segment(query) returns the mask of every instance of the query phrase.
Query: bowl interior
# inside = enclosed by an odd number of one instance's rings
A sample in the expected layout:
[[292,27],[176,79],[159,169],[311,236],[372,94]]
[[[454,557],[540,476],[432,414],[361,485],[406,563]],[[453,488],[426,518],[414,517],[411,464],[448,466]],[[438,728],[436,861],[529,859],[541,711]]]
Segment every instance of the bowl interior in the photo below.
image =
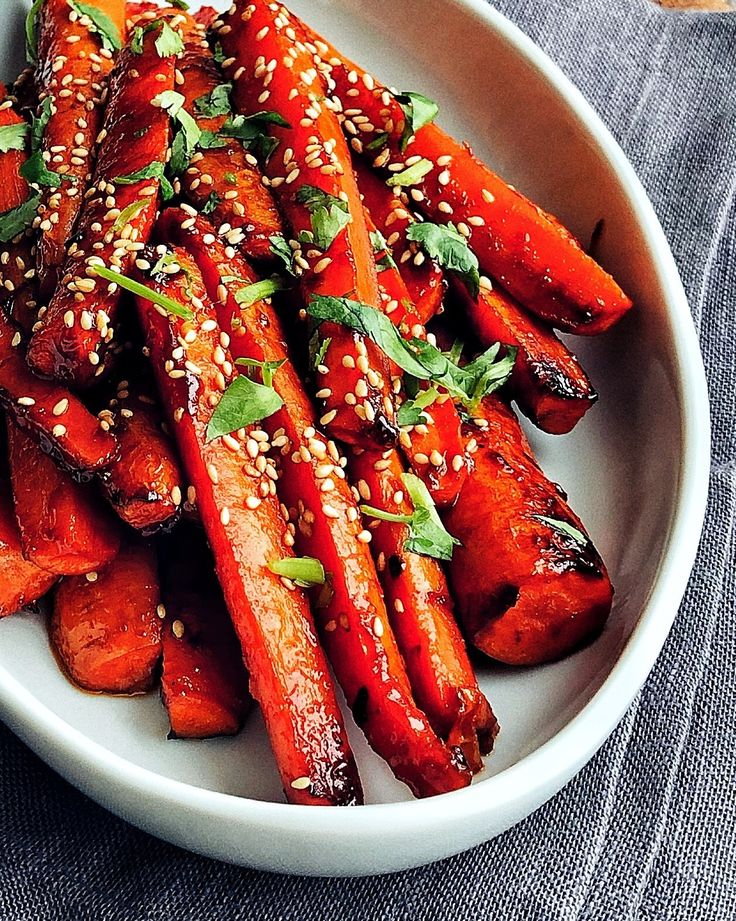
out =
[[[565,222],[585,242],[599,220],[605,221],[597,255],[636,300],[636,309],[615,331],[597,340],[575,339],[572,344],[600,392],[600,401],[571,435],[556,438],[529,431],[545,472],[565,487],[609,567],[616,590],[616,607],[602,637],[562,663],[522,670],[479,663],[479,677],[503,728],[478,785],[534,752],[579,713],[605,681],[645,607],[665,550],[679,495],[683,418],[672,326],[648,244],[627,194],[588,130],[539,73],[502,36],[487,29],[470,9],[445,0],[377,0],[367,5],[357,0],[293,0],[292,8],[392,86],[424,92],[441,103],[440,124],[471,142],[476,151],[511,182]],[[281,803],[282,795],[261,720],[256,714],[238,738],[197,742],[166,741],[167,721],[157,693],[135,698],[104,698],[79,692],[63,677],[49,648],[44,621],[39,615],[22,614],[0,621],[0,665],[60,719],[132,763],[202,788]],[[411,798],[351,727],[369,802],[391,802]],[[0,5],[0,48],[3,78],[11,78],[21,65],[21,0]],[[486,28],[483,41],[476,41],[480,27]]]

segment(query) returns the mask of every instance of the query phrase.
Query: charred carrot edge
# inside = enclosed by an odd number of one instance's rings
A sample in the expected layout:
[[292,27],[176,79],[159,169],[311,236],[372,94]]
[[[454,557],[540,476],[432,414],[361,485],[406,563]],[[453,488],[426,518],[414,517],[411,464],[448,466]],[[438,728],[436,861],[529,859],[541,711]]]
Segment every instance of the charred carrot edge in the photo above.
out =
[[[239,1],[213,26],[213,36],[221,42],[226,58],[225,74],[234,80],[233,102],[240,112],[253,115],[267,107],[276,111],[291,127],[272,126],[271,134],[281,142],[265,166],[266,178],[291,228],[294,266],[301,275],[304,302],[314,295],[351,296],[376,308],[381,305],[371,244],[348,151],[335,115],[323,102],[327,90],[306,49],[294,46],[288,12],[282,5]],[[387,362],[375,345],[342,326],[325,322],[318,331],[322,341],[330,340],[322,364],[331,371],[329,383],[319,387],[323,425],[331,436],[354,444],[382,444],[395,441],[397,435]],[[297,240],[313,231],[309,208],[298,200],[299,192],[309,186],[315,187],[344,203],[352,219],[324,250]],[[351,401],[363,389],[366,395]],[[279,63],[269,70],[271,60]]]
[[46,571],[59,575],[82,575],[102,567],[114,558],[120,546],[120,533],[114,519],[99,501],[91,487],[73,482],[12,419],[7,418],[9,462],[15,513],[21,537],[21,544],[24,557]]
[[119,456],[100,476],[110,503],[123,521],[146,535],[174,524],[186,499],[186,489],[176,449],[171,438],[162,428],[163,418],[155,396],[155,384],[149,389],[145,369],[132,365],[126,369],[129,378],[119,380],[108,408],[99,414],[102,420],[111,426],[119,445]]
[[[411,696],[408,679],[388,618],[368,546],[372,533],[363,529],[355,501],[344,477],[344,461],[336,445],[321,432],[293,365],[288,361],[275,373],[274,386],[284,402],[283,408],[261,423],[280,467],[279,494],[290,519],[288,539],[303,554],[319,558],[330,575],[326,594],[313,608],[325,648],[355,718],[373,748],[387,760],[395,774],[421,797],[467,785],[470,775],[439,740]],[[221,328],[230,331],[229,346],[233,356],[278,361],[289,358],[277,315],[264,301],[242,309],[234,301],[232,277],[248,282],[255,279],[245,260],[216,241],[210,242],[207,222],[200,217],[193,223],[174,210],[164,213],[158,233],[183,245],[197,262],[212,298],[216,297]]]
[[[406,122],[402,108],[391,92],[298,20],[296,25],[314,48],[314,64],[339,101],[338,108],[356,113],[342,119],[344,129],[354,139],[353,150],[370,154],[371,165],[387,173],[398,173],[420,160],[429,160],[430,171],[420,180],[411,184],[411,198],[423,215],[441,224],[454,223],[465,236],[485,272],[499,281],[526,308],[557,327],[588,336],[605,331],[633,306],[614,279],[584,251],[576,239],[555,219],[516,191],[473,155],[468,145],[457,142],[434,124],[423,126],[400,150]],[[386,142],[378,152],[370,145]],[[368,119],[357,128],[355,118]]]
[[155,555],[151,546],[137,539],[125,541],[114,560],[98,572],[63,578],[55,594],[51,624],[51,638],[60,659],[71,679],[80,687],[94,692],[126,694],[146,691],[152,686],[161,654],[161,621],[157,614],[160,598]]
[[394,193],[374,170],[369,167],[363,158],[355,156],[353,163],[364,204],[393,254],[419,322],[425,325],[441,311],[446,288],[443,270],[431,259],[425,257],[424,253],[416,251],[407,238],[407,231],[416,220],[401,198]]
[[[36,233],[29,227],[13,239],[0,245],[0,297],[3,309],[28,333],[35,322],[37,313],[35,260],[36,256]],[[27,158],[26,151],[10,150],[0,154],[0,212],[4,213],[21,205],[30,198],[31,192],[26,181],[20,176],[20,168]],[[8,98],[5,87],[0,83],[0,127],[23,125],[24,121],[15,109],[13,100]]]
[[[452,601],[442,567],[437,560],[404,550],[408,532],[407,525],[368,518],[368,523],[372,536],[371,546],[391,621],[417,703],[427,715],[435,731],[452,747],[459,747],[474,773],[482,769],[481,753],[490,751],[498,726],[489,704],[480,690],[466,651],[465,644],[454,618]],[[411,503],[406,499],[401,478],[404,468],[397,451],[390,449],[384,452],[352,452],[347,460],[350,474],[362,501],[394,514],[405,515],[412,513]]]
[[571,510],[558,487],[545,477],[529,450],[514,413],[494,397],[488,397],[478,414],[482,424],[465,428],[466,446],[474,467],[455,506],[444,514],[445,527],[463,544],[456,548],[448,570],[457,609],[471,642],[490,657],[509,664],[528,665],[554,660],[570,652],[602,629],[612,606],[613,591],[606,569],[578,517]]
[[197,526],[179,528],[173,536],[159,541],[159,554],[163,603],[158,613],[162,618],[163,665],[161,683],[163,701],[169,717],[172,738],[204,738],[237,733],[254,702],[248,692],[248,675],[243,662],[239,644],[214,573],[214,565],[202,532]]
[[43,570],[23,557],[21,542],[13,510],[10,482],[3,476],[0,480],[0,617],[11,615],[20,609],[37,601],[58,581],[56,576]]
[[160,179],[155,177],[120,183],[117,178],[134,175],[154,163],[166,163],[170,134],[169,114],[151,101],[161,93],[175,90],[175,57],[159,57],[155,44],[157,30],[144,35],[142,54],[138,55],[128,45],[120,54],[110,80],[110,92],[91,197],[85,202],[79,221],[78,241],[70,243],[61,281],[30,344],[28,360],[37,372],[71,382],[75,387],[86,387],[105,371],[120,297],[119,287],[95,277],[94,264],[106,264],[126,274],[140,245],[148,240],[156,216],[160,189]]
[[[39,39],[37,79],[42,99],[50,98],[52,102],[51,116],[44,134],[43,149],[49,159],[49,169],[69,178],[59,188],[45,189],[39,211],[41,234],[38,249],[38,268],[42,294],[49,298],[56,285],[65,256],[65,244],[72,236],[92,175],[95,144],[101,127],[106,94],[106,81],[112,68],[113,52],[103,46],[99,36],[95,34],[88,17],[79,15],[66,0],[45,0],[39,12],[37,28]],[[98,0],[95,4],[114,22],[124,38],[125,0]]]
[[251,678],[251,692],[261,707],[287,798],[300,804],[353,804],[361,799],[360,784],[324,654],[317,642],[308,603],[302,591],[273,573],[268,564],[294,555],[269,464],[254,464],[261,451],[249,428],[207,442],[206,430],[214,408],[234,376],[233,361],[215,319],[215,312],[194,262],[181,249],[174,252],[183,273],[145,277],[145,283],[193,311],[193,320],[162,316],[149,302],[138,298],[138,308],[167,417],[171,419],[187,476],[196,491],[196,500],[215,560],[217,572]]
[[552,331],[525,311],[507,294],[497,286],[481,288],[478,298],[472,298],[463,283],[452,281],[453,298],[462,306],[481,346],[488,347],[496,342],[518,348],[517,356],[509,387],[523,412],[543,431],[553,434],[564,434],[570,431],[597,400],[597,394],[578,360]]
[[99,471],[109,465],[116,457],[118,446],[113,434],[102,430],[98,421],[73,394],[58,384],[35,377],[29,369],[24,359],[20,332],[14,329],[8,320],[0,312],[0,399],[21,427],[31,432],[44,449],[73,473],[86,474]]

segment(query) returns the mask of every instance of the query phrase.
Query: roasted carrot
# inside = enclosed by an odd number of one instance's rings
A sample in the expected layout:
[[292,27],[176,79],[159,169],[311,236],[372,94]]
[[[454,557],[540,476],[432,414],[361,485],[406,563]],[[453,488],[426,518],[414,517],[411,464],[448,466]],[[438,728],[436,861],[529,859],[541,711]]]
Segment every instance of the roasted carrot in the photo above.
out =
[[72,238],[83,201],[92,177],[95,143],[101,128],[106,92],[106,82],[113,65],[113,57],[125,34],[125,0],[99,0],[86,6],[104,13],[112,30],[104,35],[87,12],[83,13],[65,0],[44,0],[37,15],[38,55],[36,78],[42,98],[49,98],[52,103],[50,117],[44,133],[43,148],[49,171],[64,177],[56,186],[42,186],[43,196],[39,211],[41,235],[38,250],[39,279],[43,296],[50,297],[60,277],[67,241]]
[[[0,154],[0,298],[2,309],[28,333],[37,317],[36,272],[35,268],[36,248],[36,235],[33,229],[35,213],[31,191],[27,183],[20,174],[20,168],[27,159],[27,142],[23,150],[10,149]],[[23,142],[22,132],[28,130],[25,122],[15,109],[13,100],[8,98],[4,85],[0,84],[0,128],[16,126],[21,134],[18,141]],[[28,212],[25,219],[11,220],[11,214],[21,215],[17,210],[28,204]]]
[[96,278],[94,264],[112,265],[125,275],[139,246],[147,241],[157,210],[163,165],[166,161],[171,131],[167,111],[152,101],[175,89],[175,56],[160,57],[156,45],[160,28],[144,34],[140,55],[129,44],[120,54],[110,80],[110,99],[107,107],[94,181],[95,194],[84,203],[77,237],[69,246],[61,283],[50,302],[40,327],[32,337],[27,358],[37,372],[69,381],[77,387],[87,386],[105,371],[107,347],[113,337],[120,292],[118,286]]
[[172,736],[176,738],[203,738],[237,733],[253,703],[248,691],[248,678],[236,636],[214,573],[214,564],[201,529],[195,526],[184,526],[159,543],[159,551],[163,606],[159,612],[163,617],[163,650],[162,697],[169,717]]
[[98,421],[72,393],[56,383],[40,379],[30,371],[24,358],[21,342],[21,335],[0,312],[0,400],[12,414],[21,427],[28,430],[44,449],[75,474],[83,475],[99,471],[109,465],[116,457],[118,446],[115,437],[101,428]]
[[287,361],[275,374],[273,385],[284,405],[261,423],[280,465],[279,494],[291,518],[289,542],[295,542],[299,552],[320,559],[329,576],[329,589],[315,610],[324,646],[354,715],[373,748],[387,760],[395,774],[422,797],[460,787],[470,781],[463,764],[442,745],[412,697],[406,672],[390,626],[368,546],[371,534],[362,527],[356,504],[344,477],[344,461],[335,443],[321,432],[312,407],[289,358],[278,319],[272,308],[262,301],[242,309],[236,302],[234,278],[246,283],[256,280],[246,262],[237,254],[229,255],[221,241],[208,242],[208,224],[202,217],[193,223],[182,212],[170,211],[163,214],[159,233],[187,248],[199,266],[211,297],[217,297],[221,328],[233,332],[228,343],[234,357],[260,361]]
[[103,569],[80,576],[63,578],[55,594],[51,624],[51,638],[60,659],[72,680],[83,689],[97,692],[125,694],[142,692],[151,688],[161,653],[161,621],[157,614],[160,598],[155,555],[151,546],[137,539],[131,538],[124,543],[115,559]]
[[[374,519],[366,517],[372,536],[371,546],[392,624],[417,702],[427,715],[435,731],[453,748],[458,747],[474,772],[482,769],[481,754],[491,750],[498,726],[488,702],[480,690],[466,651],[465,644],[453,616],[453,605],[441,565],[437,560],[404,549],[410,531],[405,523]],[[411,516],[413,509],[404,490],[402,461],[394,449],[383,452],[350,452],[348,463],[349,471],[361,501],[394,515]]]
[[[227,57],[225,71],[234,81],[233,102],[242,114],[253,117],[267,106],[276,112],[280,121],[267,127],[279,143],[265,165],[266,177],[291,227],[292,257],[288,257],[301,277],[304,302],[314,295],[349,296],[376,308],[381,305],[371,244],[348,151],[336,115],[323,103],[328,91],[305,48],[294,46],[288,11],[279,4],[239,1],[213,26],[213,35],[220,41]],[[318,332],[326,345],[321,367],[328,368],[329,382],[321,371],[318,386],[322,408],[321,422],[331,436],[355,444],[384,444],[395,440],[397,433],[386,358],[372,342],[338,324],[324,323]],[[363,389],[366,395],[354,399]]]
[[[419,322],[425,324],[441,311],[446,288],[444,273],[437,263],[411,245],[407,238],[407,230],[416,220],[407,206],[401,199],[366,162],[364,158],[355,157],[354,165],[364,203],[373,221],[387,242],[405,284]],[[351,145],[361,144],[358,138],[352,138]]]
[[[319,805],[355,803],[361,799],[360,784],[324,654],[318,644],[307,600],[301,589],[272,572],[269,566],[293,557],[291,539],[277,498],[273,467],[258,460],[262,453],[250,427],[208,440],[207,431],[214,410],[235,373],[225,337],[217,331],[215,312],[195,263],[181,250],[174,250],[178,274],[141,275],[141,280],[158,292],[166,294],[192,313],[192,319],[162,316],[149,301],[138,297],[138,307],[164,406],[172,424],[187,475],[196,491],[196,501],[215,559],[217,572],[251,678],[251,692],[261,707],[287,797],[291,802]],[[157,261],[152,253],[145,264]]]
[[482,287],[477,298],[472,297],[463,284],[455,281],[452,285],[454,299],[462,306],[480,345],[486,347],[498,342],[518,349],[510,384],[511,391],[523,412],[542,430],[554,434],[568,433],[597,400],[597,394],[577,359],[548,327],[527,313],[497,285]]
[[613,591],[606,569],[579,519],[570,509],[561,490],[545,477],[530,452],[514,414],[495,397],[487,397],[479,413],[484,425],[465,427],[466,445],[473,467],[457,504],[443,515],[447,530],[462,543],[455,550],[448,571],[459,615],[472,644],[491,657],[510,664],[528,665],[556,659],[576,648],[603,628],[611,608]]
[[119,550],[120,534],[114,518],[102,504],[92,486],[76,483],[9,417],[7,431],[10,470],[15,514],[21,537],[21,544],[24,557],[46,571],[59,575],[82,575],[102,567],[111,561]]
[[6,477],[0,477],[0,617],[8,616],[18,610],[39,600],[53,585],[58,580],[56,576],[40,568],[23,557],[20,536],[13,510],[10,483]]
[[157,403],[155,383],[150,378],[150,370],[139,362],[134,362],[125,367],[127,377],[119,380],[108,408],[100,413],[102,420],[112,427],[119,445],[119,455],[100,476],[111,504],[123,521],[145,534],[151,533],[176,521],[186,495],[186,489],[176,449],[171,437],[164,431],[161,411]]
[[[314,63],[343,108],[343,127],[349,136],[359,137],[353,148],[370,155],[372,164],[394,178],[395,188],[410,188],[412,201],[425,217],[440,224],[453,223],[467,239],[483,270],[501,283],[524,306],[552,325],[581,334],[597,334],[608,328],[633,306],[631,301],[607,272],[596,263],[557,219],[541,210],[476,158],[467,144],[461,144],[431,122],[413,133],[399,100],[371,75],[341,55],[335,48],[292,16],[294,26],[315,50]],[[411,167],[413,174],[402,187],[396,176]]]

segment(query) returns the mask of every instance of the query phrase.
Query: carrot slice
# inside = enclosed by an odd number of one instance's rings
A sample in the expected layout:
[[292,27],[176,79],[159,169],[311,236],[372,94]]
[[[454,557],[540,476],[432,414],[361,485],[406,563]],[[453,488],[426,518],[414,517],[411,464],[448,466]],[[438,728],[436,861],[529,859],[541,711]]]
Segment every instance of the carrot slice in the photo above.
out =
[[[39,37],[37,79],[42,98],[52,99],[52,111],[43,137],[43,150],[48,158],[48,169],[68,178],[56,188],[45,187],[39,214],[41,235],[38,250],[39,278],[43,297],[50,297],[59,279],[67,242],[72,236],[92,176],[95,142],[102,126],[106,82],[112,69],[114,52],[101,38],[89,16],[82,15],[65,0],[44,0],[38,15],[37,29]],[[124,39],[125,0],[98,0],[92,5],[107,16],[117,30],[117,38]]]
[[12,419],[8,418],[7,430],[10,471],[15,513],[21,536],[21,544],[25,558],[47,571],[60,575],[81,575],[102,567],[114,558],[120,546],[120,535],[114,519],[101,503],[91,486],[76,483],[65,474]]
[[200,528],[190,526],[177,529],[172,536],[161,541],[159,548],[163,603],[160,613],[164,618],[162,637],[163,645],[162,696],[169,718],[172,738],[202,738],[237,734],[253,703],[248,691],[248,675],[243,663],[240,648],[214,573],[214,564]]
[[[269,125],[270,133],[281,142],[264,167],[268,181],[291,228],[295,271],[302,273],[302,293],[305,302],[313,295],[349,296],[377,308],[381,305],[371,244],[348,151],[335,114],[323,103],[328,91],[305,48],[294,46],[288,11],[279,4],[240,1],[231,6],[231,11],[215,23],[213,32],[228,56],[225,73],[234,79],[233,101],[240,112],[252,116],[269,106],[290,126]],[[323,323],[318,334],[327,344],[321,365],[330,375],[329,382],[319,381],[318,392],[322,394],[322,423],[332,437],[355,444],[384,444],[395,440],[397,433],[386,358],[373,343],[335,323]],[[367,396],[354,398],[364,389]]]
[[372,164],[395,177],[411,166],[424,175],[406,180],[413,201],[424,216],[440,224],[454,223],[461,230],[486,273],[498,280],[523,306],[558,328],[589,335],[603,332],[631,308],[632,302],[609,274],[587,254],[563,224],[519,193],[474,156],[469,146],[458,142],[434,124],[427,124],[411,136],[400,101],[371,75],[343,56],[313,31],[297,21],[296,26],[315,48],[314,64],[350,116],[343,115],[343,127],[350,136],[359,136],[352,149],[370,154]]
[[477,298],[472,298],[463,283],[455,281],[452,285],[453,295],[463,307],[481,346],[488,347],[496,342],[517,348],[518,352],[510,383],[511,390],[522,411],[543,431],[553,434],[563,434],[569,432],[597,400],[597,394],[578,360],[555,334],[543,324],[523,310],[510,296],[497,286],[481,288]]
[[601,630],[611,610],[613,591],[606,569],[579,519],[571,510],[559,488],[545,477],[530,452],[514,414],[495,397],[486,398],[478,414],[484,427],[466,426],[466,445],[474,467],[456,505],[444,514],[445,527],[462,543],[455,550],[448,570],[459,614],[472,644],[492,658],[511,664],[528,665],[556,659],[571,651]]
[[167,417],[173,419],[174,431],[187,475],[196,490],[197,503],[216,562],[217,572],[251,678],[251,692],[261,707],[287,798],[292,802],[317,805],[356,803],[361,797],[359,781],[324,654],[317,642],[308,603],[302,591],[272,572],[268,565],[293,556],[287,524],[282,515],[270,466],[256,461],[260,454],[258,442],[249,436],[252,428],[209,440],[206,432],[214,410],[233,375],[232,357],[227,350],[227,341],[217,330],[215,312],[195,263],[181,250],[174,251],[181,271],[173,275],[141,276],[145,283],[193,312],[192,320],[162,316],[149,301],[138,298],[138,307]]
[[55,594],[51,625],[51,638],[60,660],[73,681],[86,690],[105,693],[126,694],[144,692],[152,686],[161,653],[161,622],[157,614],[160,597],[154,552],[148,544],[132,539],[124,543],[115,559],[100,571],[63,579]]
[[287,352],[278,318],[270,307],[262,301],[242,308],[235,302],[233,277],[247,284],[256,280],[244,259],[218,242],[208,242],[208,223],[201,218],[193,222],[171,210],[163,215],[159,233],[184,245],[200,267],[210,295],[217,298],[221,328],[232,331],[229,344],[233,356],[261,361],[287,361],[274,376],[274,387],[283,400],[283,407],[261,423],[280,466],[279,494],[290,517],[289,543],[295,542],[299,552],[320,559],[329,576],[329,587],[314,609],[325,648],[357,722],[373,748],[387,760],[395,774],[421,797],[465,786],[471,778],[463,763],[442,745],[412,697],[406,672],[388,619],[369,549],[370,532],[363,530],[356,504],[343,474],[344,461],[336,445],[322,433]]
[[[498,726],[489,704],[479,687],[467,654],[464,641],[453,616],[453,605],[441,565],[437,560],[404,549],[409,534],[407,524],[368,518],[372,540],[370,545],[375,559],[390,618],[417,703],[426,713],[434,729],[452,748],[458,747],[474,773],[483,769],[481,754],[491,750]],[[397,451],[390,449],[384,452],[353,452],[347,460],[351,476],[362,502],[396,515],[412,515],[413,509],[405,494],[402,476],[404,468]]]
[[20,343],[21,335],[0,312],[0,400],[12,414],[20,426],[30,432],[43,448],[73,473],[84,474],[100,470],[109,465],[117,454],[118,446],[114,436],[100,427],[99,422],[74,395],[60,385],[36,377],[27,366]]
[[14,515],[10,484],[6,477],[1,477],[0,482],[0,617],[11,615],[20,609],[37,601],[58,581],[56,576],[38,567],[23,556],[19,531]]
[[416,220],[405,203],[362,158],[356,157],[353,162],[364,204],[395,257],[398,269],[405,284],[419,322],[426,324],[441,311],[446,288],[444,273],[434,260],[425,257],[424,253],[415,251],[407,239],[407,231]]
[[150,378],[149,369],[133,364],[127,368],[129,379],[120,379],[108,410],[101,412],[101,418],[111,424],[119,445],[119,455],[102,474],[101,479],[111,504],[123,521],[145,534],[173,524],[179,516],[185,490],[183,477],[176,449],[170,436],[164,432],[162,414],[155,398],[155,384]]
[[[160,57],[155,44],[159,33],[155,29],[144,36],[142,53],[137,55],[129,44],[120,54],[110,81],[110,95],[94,181],[95,195],[84,203],[77,237],[68,248],[63,277],[29,346],[28,360],[37,372],[73,383],[77,387],[87,386],[104,372],[120,297],[119,288],[95,277],[94,264],[112,265],[126,274],[141,243],[146,243],[156,216],[161,179],[152,172],[152,165],[166,162],[170,133],[168,112],[151,102],[161,94],[175,89],[175,57]],[[136,178],[142,170],[146,178]]]

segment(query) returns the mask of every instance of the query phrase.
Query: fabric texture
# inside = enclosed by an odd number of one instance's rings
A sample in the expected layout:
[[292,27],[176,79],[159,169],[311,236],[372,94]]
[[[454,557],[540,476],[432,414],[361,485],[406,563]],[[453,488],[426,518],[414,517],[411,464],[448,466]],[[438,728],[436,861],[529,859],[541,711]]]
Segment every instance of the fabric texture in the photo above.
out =
[[669,639],[650,678],[614,735],[586,769],[542,810],[500,838],[442,863],[389,877],[348,880],[289,878],[242,870],[188,854],[145,835],[104,812],[53,774],[6,730],[0,726],[0,920],[9,921],[113,921],[215,919],[402,921],[408,919],[503,919],[507,921],[630,921],[718,921],[736,918],[736,693],[736,620],[733,615],[735,566],[733,521],[736,504],[736,212],[736,16],[666,12],[643,0],[497,0],[497,5],[561,65],[606,121],[637,169],[664,226],[682,274],[705,355],[713,408],[714,437],[711,491],[705,534],[686,597]]

